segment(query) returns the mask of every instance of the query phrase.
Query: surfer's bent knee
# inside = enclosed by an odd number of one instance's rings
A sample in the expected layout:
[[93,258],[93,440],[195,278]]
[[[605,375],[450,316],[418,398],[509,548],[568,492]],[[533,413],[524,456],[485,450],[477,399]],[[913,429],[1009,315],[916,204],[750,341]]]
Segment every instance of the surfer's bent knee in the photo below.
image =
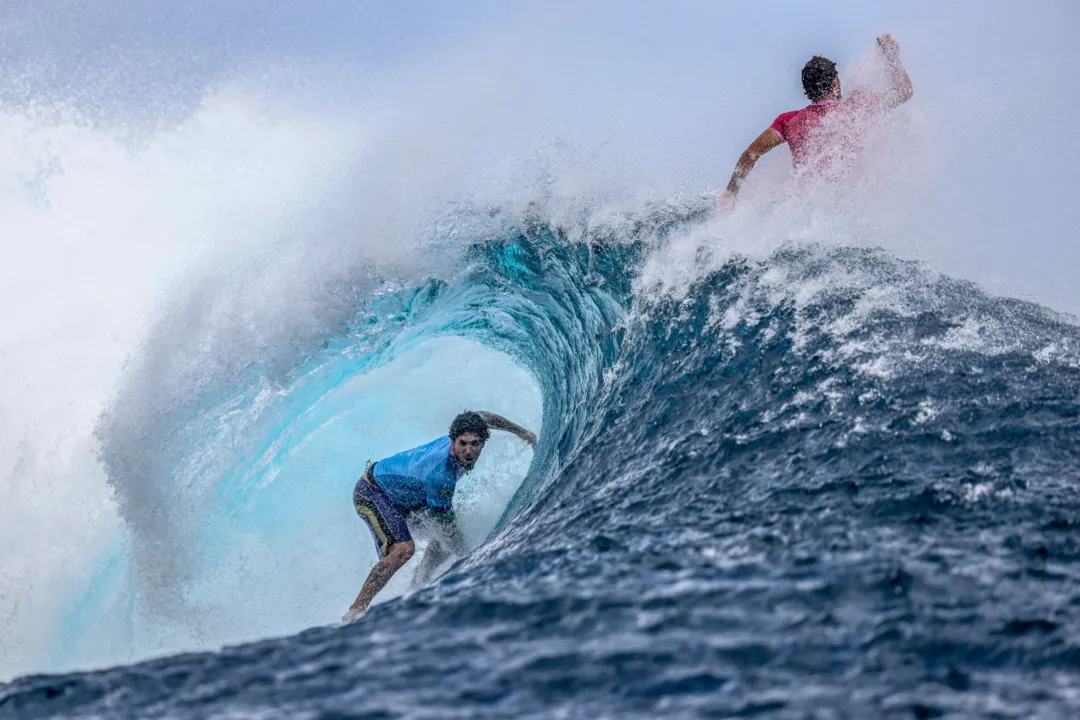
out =
[[405,541],[403,542],[397,542],[391,545],[387,554],[387,559],[392,559],[398,562],[398,564],[402,565],[409,561],[415,554],[415,543],[412,541]]

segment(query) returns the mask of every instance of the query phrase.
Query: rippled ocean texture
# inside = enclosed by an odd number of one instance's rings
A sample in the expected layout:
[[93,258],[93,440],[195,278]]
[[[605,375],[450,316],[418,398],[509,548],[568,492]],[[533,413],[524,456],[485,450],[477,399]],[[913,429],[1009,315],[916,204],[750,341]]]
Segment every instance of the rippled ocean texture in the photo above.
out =
[[[612,717],[925,718],[943,717],[1066,718],[1080,714],[1080,523],[1077,431],[1080,426],[1080,333],[1073,321],[1031,303],[999,297],[876,249],[789,243],[762,261],[732,256],[681,289],[653,287],[643,272],[650,257],[698,216],[665,212],[650,214],[627,234],[570,242],[559,227],[523,220],[469,243],[463,271],[449,279],[357,296],[354,316],[308,369],[268,381],[256,373],[245,382],[300,393],[297,379],[349,357],[349,372],[361,374],[398,352],[395,343],[458,335],[508,354],[537,378],[544,398],[542,440],[525,479],[489,532],[435,584],[379,603],[355,624],[322,626],[284,637],[94,672],[22,678],[0,687],[0,717],[579,718]],[[122,478],[135,451],[124,443],[123,397],[101,431],[111,477]],[[235,396],[195,398],[183,417],[157,418],[184,429],[243,404],[242,383]],[[154,461],[176,464],[188,437]],[[319,404],[300,395],[289,411],[301,415]],[[366,564],[340,569],[357,588]],[[351,478],[340,477],[340,503],[347,504]]]

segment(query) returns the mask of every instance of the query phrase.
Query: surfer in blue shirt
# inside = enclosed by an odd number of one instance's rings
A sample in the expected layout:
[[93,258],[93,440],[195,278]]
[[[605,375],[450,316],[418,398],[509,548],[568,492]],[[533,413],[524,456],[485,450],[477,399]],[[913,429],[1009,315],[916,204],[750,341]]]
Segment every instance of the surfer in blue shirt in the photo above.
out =
[[[369,574],[358,596],[341,621],[346,622],[359,617],[395,573],[412,558],[416,549],[406,521],[411,514],[425,509],[455,554],[464,552],[463,537],[455,522],[452,503],[457,480],[475,466],[492,429],[508,431],[535,447],[537,438],[532,432],[498,415],[481,411],[460,413],[453,421],[447,435],[419,447],[399,453],[369,466],[356,484],[353,495],[355,509],[371,530],[380,558]],[[449,556],[439,540],[433,538],[418,571],[418,577],[424,579]]]

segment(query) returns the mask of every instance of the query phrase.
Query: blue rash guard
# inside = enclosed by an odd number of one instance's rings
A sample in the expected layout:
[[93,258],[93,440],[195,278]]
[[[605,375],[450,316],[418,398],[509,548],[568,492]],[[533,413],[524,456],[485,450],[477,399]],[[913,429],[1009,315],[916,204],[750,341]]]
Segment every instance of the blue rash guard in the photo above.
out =
[[447,435],[421,446],[402,452],[377,462],[374,469],[374,481],[395,505],[410,512],[425,507],[441,514],[450,514],[457,479],[467,471],[450,455],[451,439]]

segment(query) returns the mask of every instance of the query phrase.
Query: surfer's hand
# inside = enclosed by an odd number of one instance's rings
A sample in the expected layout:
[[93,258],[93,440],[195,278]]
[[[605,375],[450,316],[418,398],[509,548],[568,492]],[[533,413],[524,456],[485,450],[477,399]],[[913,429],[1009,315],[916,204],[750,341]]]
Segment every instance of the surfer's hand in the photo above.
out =
[[521,440],[525,441],[531,446],[535,449],[537,442],[537,437],[532,431],[524,430],[519,436]]
[[900,49],[897,41],[890,34],[886,34],[877,38],[877,43],[886,58],[892,60],[898,58]]
[[736,197],[736,195],[729,190],[724,190],[717,199],[716,205],[718,210],[723,213],[730,212],[734,208]]
[[364,612],[355,608],[350,608],[341,619],[341,623],[347,623],[352,621],[360,617]]

